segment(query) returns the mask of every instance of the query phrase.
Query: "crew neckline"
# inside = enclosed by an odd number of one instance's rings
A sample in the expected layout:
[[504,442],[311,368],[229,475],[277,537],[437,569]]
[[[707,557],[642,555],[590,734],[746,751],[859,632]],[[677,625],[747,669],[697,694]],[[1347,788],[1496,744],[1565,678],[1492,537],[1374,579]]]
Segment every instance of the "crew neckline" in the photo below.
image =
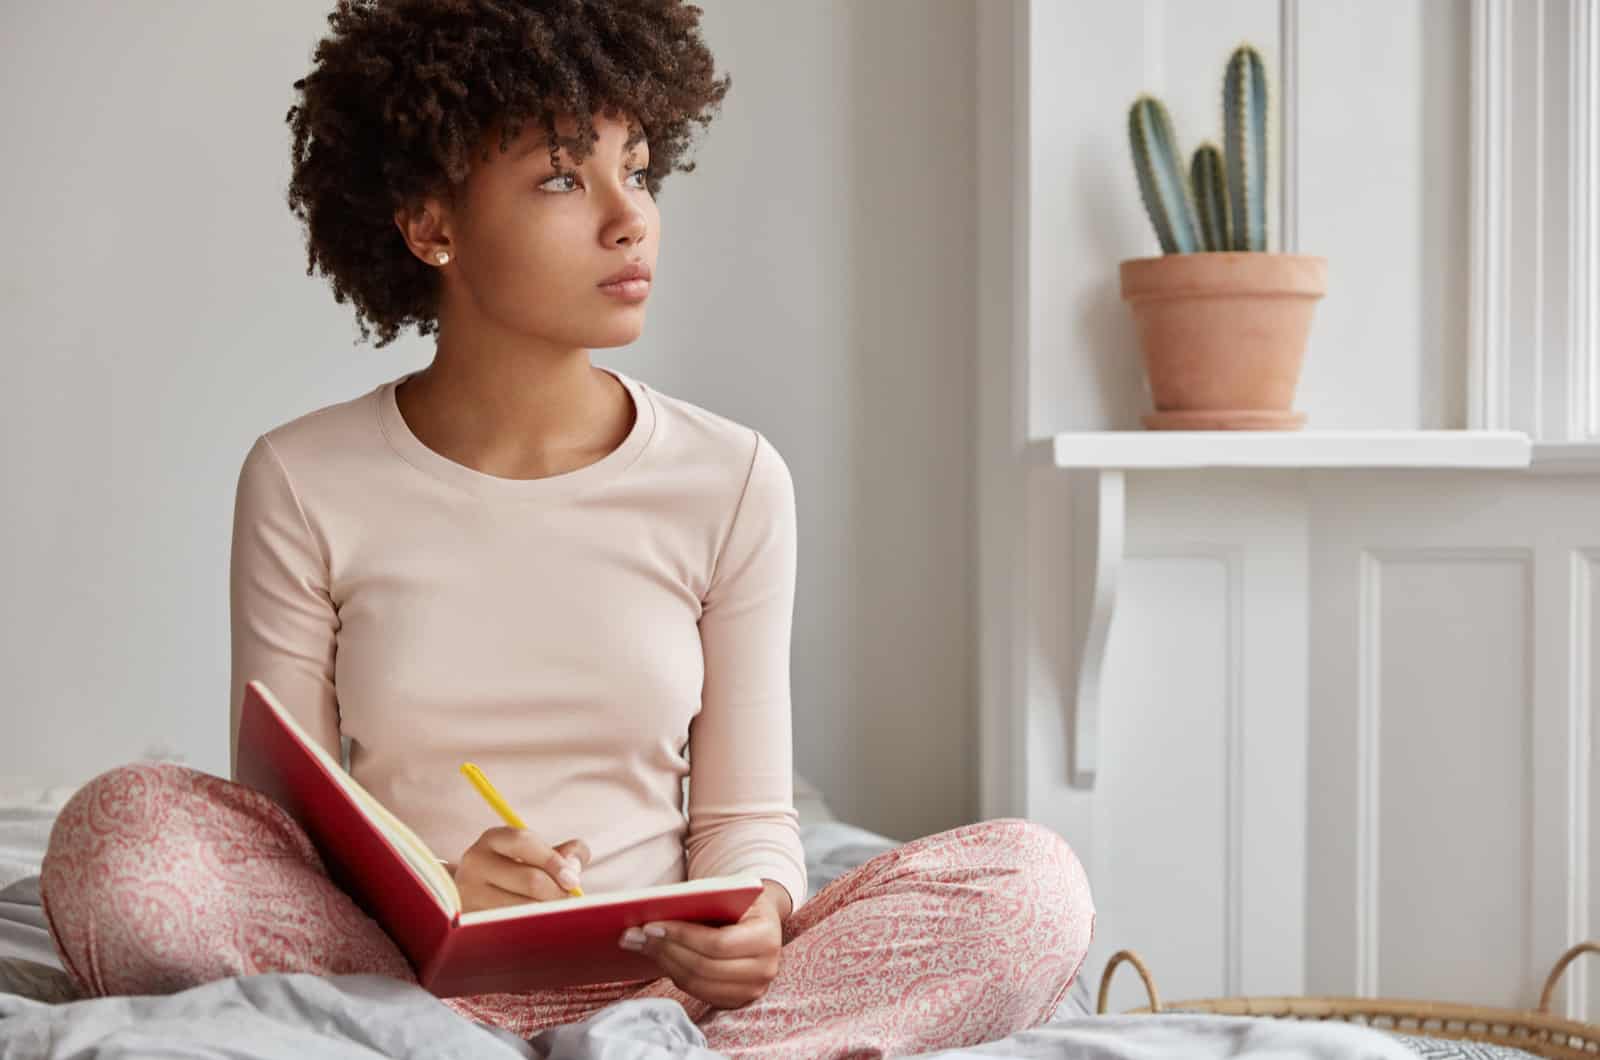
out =
[[413,370],[381,384],[378,395],[379,424],[391,448],[405,461],[425,473],[480,498],[517,501],[547,501],[571,498],[615,479],[638,458],[655,431],[656,411],[645,386],[624,372],[595,365],[620,380],[633,401],[635,413],[632,428],[619,445],[596,461],[571,471],[530,479],[517,479],[488,474],[455,461],[428,447],[413,432],[399,409],[395,394],[399,385],[421,370]]

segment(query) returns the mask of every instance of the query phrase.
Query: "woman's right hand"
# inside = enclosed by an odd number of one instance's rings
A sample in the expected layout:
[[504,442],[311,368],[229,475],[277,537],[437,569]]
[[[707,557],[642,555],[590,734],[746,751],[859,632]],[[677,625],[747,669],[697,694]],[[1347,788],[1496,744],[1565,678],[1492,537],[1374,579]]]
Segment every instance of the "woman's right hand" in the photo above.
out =
[[453,874],[464,912],[536,901],[545,901],[568,897],[569,890],[578,886],[581,872],[589,863],[592,855],[582,839],[573,839],[551,847],[530,830],[498,826],[486,830],[464,853]]

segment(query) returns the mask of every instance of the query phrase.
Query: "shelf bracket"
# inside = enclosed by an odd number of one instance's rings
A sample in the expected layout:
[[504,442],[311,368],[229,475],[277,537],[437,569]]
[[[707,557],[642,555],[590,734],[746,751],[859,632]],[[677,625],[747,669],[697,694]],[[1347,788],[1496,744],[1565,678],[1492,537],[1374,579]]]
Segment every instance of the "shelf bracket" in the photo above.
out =
[[1104,468],[1069,472],[1072,480],[1072,577],[1075,686],[1066,697],[1068,704],[1067,730],[1070,734],[1069,783],[1077,788],[1092,789],[1097,767],[1101,683],[1106,645],[1115,608],[1119,573],[1123,561],[1125,538],[1125,473],[1121,469]]

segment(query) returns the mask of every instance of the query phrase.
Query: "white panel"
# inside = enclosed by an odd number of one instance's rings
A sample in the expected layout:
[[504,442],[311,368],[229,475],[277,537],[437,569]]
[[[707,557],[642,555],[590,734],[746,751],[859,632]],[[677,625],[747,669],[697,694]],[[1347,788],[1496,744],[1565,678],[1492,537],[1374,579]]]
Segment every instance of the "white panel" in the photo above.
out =
[[1268,247],[1286,253],[1299,253],[1300,121],[1300,102],[1299,78],[1301,67],[1300,0],[1282,0],[1279,21],[1279,99],[1277,127],[1280,140],[1276,152],[1270,153],[1270,163],[1277,170],[1277,178],[1268,180],[1269,193],[1276,185],[1279,219],[1279,238],[1274,241],[1269,237]]
[[[1554,479],[1514,473],[1328,472],[1312,476],[1312,702],[1307,986],[1312,993],[1399,992],[1385,961],[1407,961],[1407,947],[1457,958],[1449,978],[1429,980],[1424,966],[1412,970],[1430,996],[1454,999],[1445,988],[1495,1004],[1533,1006],[1552,963],[1568,945],[1593,935],[1596,918],[1593,730],[1599,702],[1593,687],[1596,530],[1600,525],[1600,477]],[[1397,811],[1391,776],[1411,763],[1378,762],[1382,775],[1361,776],[1363,743],[1400,755],[1408,741],[1389,724],[1395,710],[1443,710],[1440,730],[1409,747],[1424,775],[1461,783],[1445,766],[1480,778],[1452,802],[1422,802],[1403,812],[1414,825],[1437,833],[1429,840],[1479,855],[1429,867],[1424,856],[1406,870],[1379,844]],[[1592,1006],[1594,969],[1573,967],[1557,993],[1557,1006],[1576,1016]],[[1371,618],[1398,597],[1413,599],[1411,623],[1397,630]],[[1452,943],[1436,945],[1435,938],[1491,907],[1495,917]],[[1425,917],[1444,912],[1455,920],[1432,924],[1404,904],[1420,897]],[[1424,561],[1423,568],[1371,560],[1364,579],[1362,556]],[[1409,933],[1395,938],[1391,907],[1401,907]],[[1360,587],[1371,583],[1382,590],[1363,607]],[[1391,673],[1396,649],[1406,669]],[[1363,833],[1361,823],[1376,821],[1378,833]]]
[[1329,260],[1328,295],[1317,308],[1297,405],[1309,414],[1308,428],[1452,428],[1464,426],[1468,236],[1468,6],[1449,0],[1404,5],[1385,0],[1299,4],[1298,208],[1300,252],[1325,256]]
[[1299,994],[1305,991],[1307,765],[1308,683],[1307,638],[1308,586],[1303,501],[1297,489],[1288,495],[1292,517],[1281,511],[1260,521],[1262,534],[1247,538],[1239,552],[1242,576],[1240,646],[1234,654],[1241,698],[1237,729],[1238,808],[1241,880],[1238,902],[1241,942],[1235,994]]
[[[1220,922],[1173,927],[1161,944],[1184,952],[1153,967],[1164,994],[1174,997],[1169,981],[1225,994],[1302,992],[1304,986],[1306,765],[1305,512],[1298,476],[1244,471],[1201,476],[1180,472],[1142,471],[1128,475],[1128,560],[1146,571],[1143,583],[1121,581],[1111,638],[1122,638],[1120,651],[1109,646],[1103,673],[1100,769],[1092,796],[1096,895],[1114,895],[1117,915],[1093,947],[1087,968],[1099,970],[1106,955],[1131,943],[1118,925],[1166,922],[1171,896],[1128,864],[1121,815],[1129,803],[1138,808],[1152,797],[1138,780],[1151,771],[1150,761],[1181,761],[1183,773],[1198,769],[1206,778],[1198,797],[1221,799],[1220,818],[1198,839],[1187,811],[1170,816],[1161,841],[1180,854],[1199,841],[1206,865],[1219,865]],[[1182,740],[1184,724],[1214,725],[1199,748]],[[1131,731],[1143,738],[1130,748],[1124,741]],[[1107,865],[1123,856],[1121,872]],[[1132,1003],[1136,990],[1117,1000]]]
[[1500,1004],[1521,990],[1530,924],[1529,877],[1530,559],[1516,552],[1419,552],[1379,555],[1368,567],[1366,607],[1370,703],[1363,703],[1366,781],[1362,940],[1366,960],[1364,993]]
[[1600,0],[1580,0],[1574,10],[1573,47],[1573,109],[1568,122],[1575,135],[1574,147],[1577,214],[1574,219],[1573,327],[1576,338],[1574,353],[1575,434],[1585,438],[1600,438],[1600,128],[1600,7]]
[[[1171,997],[1212,996],[1225,991],[1224,953],[1228,950],[1227,736],[1229,727],[1228,572],[1225,561],[1209,557],[1129,558],[1123,568],[1117,614],[1107,651],[1105,701],[1115,706],[1101,718],[1100,735],[1105,767],[1097,778],[1095,793],[1095,895],[1105,949],[1133,948],[1151,965],[1162,993]],[[1117,1011],[1143,1003],[1136,975],[1126,984],[1119,975],[1110,1006]]]
[[[1596,778],[1600,773],[1600,691],[1594,676],[1600,672],[1600,550],[1587,549],[1573,556],[1575,600],[1573,638],[1573,677],[1571,693],[1570,748],[1577,774],[1570,786],[1570,851],[1578,867],[1572,874],[1570,904],[1573,924],[1567,939],[1592,938],[1600,922],[1600,889],[1594,885],[1600,878],[1600,813],[1595,808]],[[1592,955],[1576,962],[1564,973],[1571,981],[1564,1008],[1575,1018],[1593,1020],[1600,1011],[1600,972]]]
[[1600,109],[1600,0],[1474,0],[1472,6],[1471,288],[1469,425],[1524,430],[1540,441],[1580,441],[1597,437],[1596,388],[1600,381],[1595,362],[1600,353],[1600,160],[1595,131]]
[[1496,0],[1473,0],[1471,34],[1469,314],[1466,426],[1476,429],[1509,424],[1507,375],[1509,354],[1509,287],[1507,276],[1511,230],[1510,172],[1513,160],[1509,149],[1510,95],[1505,84],[1509,73],[1509,20],[1506,6]]
[[1543,233],[1540,221],[1545,173],[1544,110],[1540,74],[1547,61],[1544,51],[1543,17],[1548,5],[1542,0],[1506,5],[1514,16],[1508,20],[1507,67],[1504,83],[1514,105],[1509,109],[1506,145],[1510,158],[1524,161],[1510,166],[1505,191],[1510,209],[1508,220],[1511,237],[1506,250],[1508,352],[1512,369],[1505,374],[1506,395],[1503,403],[1512,424],[1541,439],[1543,421],[1542,396],[1546,320],[1540,309],[1547,278],[1546,262],[1540,253]]

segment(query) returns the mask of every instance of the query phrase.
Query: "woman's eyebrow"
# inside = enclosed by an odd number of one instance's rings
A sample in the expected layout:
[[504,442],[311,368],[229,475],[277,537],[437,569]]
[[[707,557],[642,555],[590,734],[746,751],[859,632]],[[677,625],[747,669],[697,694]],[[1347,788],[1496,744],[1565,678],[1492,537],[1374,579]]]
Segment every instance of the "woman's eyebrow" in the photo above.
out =
[[[534,145],[526,147],[513,154],[512,158],[513,162],[520,162],[531,157],[545,147],[544,141]],[[647,146],[641,143],[623,152],[623,161],[645,154],[648,150]],[[564,148],[558,154],[558,164],[570,164],[570,158]],[[547,160],[548,151],[544,153]],[[592,152],[590,158],[594,157]]]

